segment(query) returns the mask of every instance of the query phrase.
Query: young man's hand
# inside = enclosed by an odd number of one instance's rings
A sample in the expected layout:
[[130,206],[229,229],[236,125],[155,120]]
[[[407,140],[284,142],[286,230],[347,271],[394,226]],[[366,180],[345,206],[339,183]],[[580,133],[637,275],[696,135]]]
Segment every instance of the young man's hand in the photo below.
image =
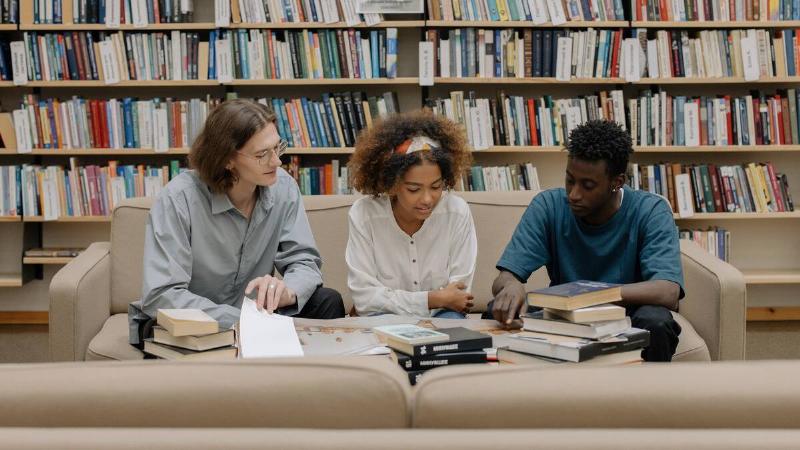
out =
[[508,272],[502,271],[493,284],[493,291],[495,293],[492,311],[493,318],[505,327],[512,327],[515,325],[514,321],[525,306],[526,293],[524,285]]
[[296,299],[294,292],[284,284],[283,280],[269,275],[253,279],[249,282],[245,290],[245,294],[249,294],[254,288],[258,290],[256,301],[258,310],[266,309],[269,314],[279,308],[287,306],[295,303]]

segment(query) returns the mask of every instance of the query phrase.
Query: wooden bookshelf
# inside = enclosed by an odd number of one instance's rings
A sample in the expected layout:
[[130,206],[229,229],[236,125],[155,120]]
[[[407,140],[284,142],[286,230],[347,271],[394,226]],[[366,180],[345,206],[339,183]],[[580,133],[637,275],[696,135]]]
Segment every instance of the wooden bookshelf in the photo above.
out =
[[800,27],[800,21],[701,21],[632,21],[630,25],[634,28],[654,28],[658,29],[671,28],[688,28],[711,29],[742,28],[769,28],[773,29],[788,28],[796,28]]
[[0,24],[0,31],[17,31],[18,29],[18,25],[16,24]]
[[23,257],[23,264],[34,265],[63,265],[67,264],[72,261],[75,257]]
[[745,280],[748,285],[763,285],[786,284],[800,284],[800,270],[779,270],[757,269],[755,270],[742,270]]
[[536,24],[530,21],[463,21],[427,20],[425,23],[426,27],[443,28],[477,27],[486,28],[584,28],[627,28],[629,21],[569,21],[560,25],[554,25],[550,22],[540,24]]
[[233,23],[227,28],[234,29],[348,29],[352,28],[357,29],[403,28],[420,28],[425,26],[425,20],[400,20],[396,21],[384,21],[372,26],[362,23],[357,25],[351,26],[344,22],[329,23],[319,22],[278,23]]
[[730,146],[634,146],[635,153],[698,153],[702,152],[717,153],[744,152],[800,152],[800,145],[732,145]]
[[19,216],[0,216],[0,223],[17,223],[21,221],[21,217]]
[[800,307],[752,307],[747,309],[747,322],[795,321],[800,320]]
[[48,311],[0,311],[0,325],[49,325],[49,315]]
[[105,223],[111,221],[111,216],[63,216],[53,220],[45,220],[44,216],[23,216],[23,222],[48,222],[71,223]]
[[213,22],[188,22],[184,23],[164,23],[152,24],[142,27],[138,27],[131,24],[121,24],[117,27],[109,27],[104,24],[85,24],[79,23],[57,24],[21,24],[19,29],[23,31],[107,31],[111,32],[122,31],[161,31],[184,30],[212,30],[217,28]]
[[767,220],[790,219],[796,219],[800,218],[800,211],[795,211],[791,212],[756,213],[695,213],[694,216],[682,218],[675,214],[675,220],[687,221],[694,220]]
[[108,156],[152,155],[187,155],[190,148],[170,148],[165,151],[157,151],[147,148],[126,148],[120,149],[98,148],[60,148],[58,149],[34,149],[28,153],[17,153],[16,149],[0,149],[0,155],[18,155],[22,156],[26,155],[43,156],[85,156],[89,155]]
[[4,274],[0,273],[0,288],[15,288],[22,287],[24,283],[23,282],[23,277],[19,274]]
[[203,87],[218,86],[221,84],[216,80],[150,80],[148,81],[142,80],[120,81],[119,83],[109,84],[101,80],[65,80],[63,81],[29,81],[26,85],[18,87],[59,88],[108,88],[131,87],[147,88],[156,87],[180,87],[184,88],[191,87]]
[[513,78],[493,78],[471,77],[437,77],[433,79],[435,84],[455,84],[478,85],[512,84],[515,85],[554,85],[552,84],[568,85],[572,84],[579,85],[614,85],[627,83],[621,78],[574,78],[567,82],[559,81],[552,77]]
[[689,78],[681,77],[652,79],[654,78],[644,78],[637,82],[632,82],[629,84],[638,85],[650,85],[654,84],[667,85],[712,85],[723,84],[727,85],[744,84],[766,85],[771,84],[789,84],[800,83],[800,77],[796,76],[788,77],[776,77],[764,78],[753,81],[747,81],[742,77],[701,78]]
[[399,77],[394,79],[384,78],[360,79],[341,78],[339,79],[282,79],[234,80],[230,82],[222,83],[223,85],[236,86],[356,86],[379,85],[419,85],[419,77]]

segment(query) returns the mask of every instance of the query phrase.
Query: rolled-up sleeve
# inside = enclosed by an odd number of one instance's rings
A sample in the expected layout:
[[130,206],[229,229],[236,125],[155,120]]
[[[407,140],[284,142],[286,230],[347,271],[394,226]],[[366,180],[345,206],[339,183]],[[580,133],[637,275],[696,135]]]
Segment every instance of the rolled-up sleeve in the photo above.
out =
[[[153,319],[157,316],[158,309],[181,309],[190,308],[201,309],[220,322],[221,328],[231,328],[238,319],[241,311],[232,305],[218,304],[207,298],[190,292],[188,288],[192,275],[191,222],[185,197],[161,195],[151,208],[145,231],[143,279],[142,286],[142,311]],[[213,255],[194,255],[198,257],[213,257]]]
[[276,268],[283,277],[285,285],[294,291],[297,296],[296,305],[281,309],[281,314],[293,315],[301,311],[308,300],[318,287],[322,285],[321,258],[316,246],[306,213],[303,206],[299,190],[296,184],[292,183],[292,194],[287,217],[282,228],[280,240],[274,262]]
[[374,244],[366,232],[362,229],[358,219],[353,217],[352,208],[349,218],[349,235],[345,258],[348,266],[348,286],[351,292],[355,308],[359,314],[364,315],[379,313],[392,313],[401,315],[422,316],[428,316],[430,312],[428,306],[428,291],[407,291],[390,288],[382,284],[377,277],[377,268],[373,248]]

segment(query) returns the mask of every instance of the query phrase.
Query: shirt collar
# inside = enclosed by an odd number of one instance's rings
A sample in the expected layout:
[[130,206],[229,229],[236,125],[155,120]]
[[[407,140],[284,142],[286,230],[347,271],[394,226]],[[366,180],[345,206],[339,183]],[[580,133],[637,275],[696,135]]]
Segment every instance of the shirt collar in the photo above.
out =
[[[212,214],[217,214],[225,212],[235,208],[226,193],[211,193],[211,204]],[[273,203],[273,199],[269,187],[260,186],[258,187],[259,193],[258,205],[265,210],[269,210]]]

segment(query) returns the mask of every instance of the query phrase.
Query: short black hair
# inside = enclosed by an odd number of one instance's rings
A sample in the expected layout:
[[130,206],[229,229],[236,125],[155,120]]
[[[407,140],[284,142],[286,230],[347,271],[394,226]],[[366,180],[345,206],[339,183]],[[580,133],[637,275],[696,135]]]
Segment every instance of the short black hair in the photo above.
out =
[[569,157],[587,161],[606,161],[607,169],[607,174],[611,177],[626,173],[630,155],[634,152],[630,135],[616,122],[605,120],[591,120],[574,128],[570,134],[566,147]]

